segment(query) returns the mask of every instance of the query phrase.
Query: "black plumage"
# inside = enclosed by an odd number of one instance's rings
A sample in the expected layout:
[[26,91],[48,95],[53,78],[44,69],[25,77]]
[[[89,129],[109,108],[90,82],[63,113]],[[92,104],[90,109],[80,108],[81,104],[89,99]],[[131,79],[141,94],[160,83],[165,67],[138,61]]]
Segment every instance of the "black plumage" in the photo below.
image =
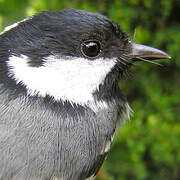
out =
[[[138,56],[161,58],[169,57],[164,52],[146,47],[146,51],[140,50],[134,51],[135,45],[116,23],[102,15],[79,10],[67,9],[67,10],[56,12],[43,12],[19,23],[9,30],[3,32],[0,36],[0,179],[7,180],[13,179],[22,180],[30,179],[31,180],[59,179],[66,180],[82,180],[96,175],[104,160],[109,150],[114,132],[118,121],[123,121],[123,117],[129,113],[128,105],[126,97],[119,88],[118,83],[125,71],[134,63]],[[79,103],[75,101],[59,99],[48,93],[42,96],[40,90],[33,94],[29,93],[29,86],[25,83],[23,79],[17,80],[16,76],[10,71],[14,68],[8,64],[12,57],[17,57],[18,61],[24,61],[22,57],[28,60],[26,67],[36,69],[46,67],[47,57],[53,57],[57,60],[71,62],[74,58],[86,61],[88,65],[99,59],[106,63],[115,57],[115,64],[107,74],[103,80],[92,93],[93,103]],[[85,56],[82,52],[82,46],[84,42],[89,43],[92,47],[96,46],[97,41],[100,46],[100,50],[96,56],[92,57]],[[63,76],[60,71],[58,76]],[[61,82],[56,82],[62,86]],[[47,80],[46,84],[49,85]]]

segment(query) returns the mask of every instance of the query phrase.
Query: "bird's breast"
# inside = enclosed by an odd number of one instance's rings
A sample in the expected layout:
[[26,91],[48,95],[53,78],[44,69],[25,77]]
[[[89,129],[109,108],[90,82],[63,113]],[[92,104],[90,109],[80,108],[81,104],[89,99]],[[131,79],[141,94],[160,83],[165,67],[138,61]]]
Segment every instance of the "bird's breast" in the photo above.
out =
[[113,103],[100,106],[99,105],[95,112],[93,108],[76,105],[66,102],[61,103],[38,97],[34,98],[24,97],[19,97],[15,99],[7,100],[1,94],[0,105],[1,109],[0,114],[0,125],[1,129],[0,144],[1,148],[0,149],[0,168],[0,177],[3,178],[8,175],[12,177],[22,179],[44,179],[56,177],[67,179],[82,179],[88,177],[97,172],[108,152],[111,144],[118,119],[119,106]]

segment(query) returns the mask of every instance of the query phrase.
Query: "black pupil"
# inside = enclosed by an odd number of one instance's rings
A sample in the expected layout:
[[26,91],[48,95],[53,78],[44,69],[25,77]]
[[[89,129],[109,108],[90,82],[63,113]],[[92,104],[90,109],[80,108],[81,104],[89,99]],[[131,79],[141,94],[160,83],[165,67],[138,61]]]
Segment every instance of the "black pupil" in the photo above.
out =
[[100,52],[100,43],[97,41],[87,41],[86,43],[85,41],[82,45],[82,50],[84,55],[90,57],[96,57]]

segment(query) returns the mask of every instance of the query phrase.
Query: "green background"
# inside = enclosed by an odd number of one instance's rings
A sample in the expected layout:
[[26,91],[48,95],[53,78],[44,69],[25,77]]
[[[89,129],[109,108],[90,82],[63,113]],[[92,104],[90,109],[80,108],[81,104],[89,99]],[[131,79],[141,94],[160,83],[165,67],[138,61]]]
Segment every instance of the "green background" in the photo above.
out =
[[82,9],[94,12],[99,12],[106,15],[115,21],[117,21],[120,25],[129,35],[136,42],[149,45],[163,50],[167,52],[172,56],[172,60],[158,60],[163,66],[159,66],[143,62],[139,62],[130,69],[130,75],[119,83],[121,87],[127,96],[132,108],[134,112],[131,117],[131,120],[127,122],[122,129],[118,131],[109,155],[97,177],[100,180],[180,180],[180,86],[180,0],[43,0],[0,0],[0,31],[6,26],[41,11],[48,10],[52,11],[64,9],[68,7]]

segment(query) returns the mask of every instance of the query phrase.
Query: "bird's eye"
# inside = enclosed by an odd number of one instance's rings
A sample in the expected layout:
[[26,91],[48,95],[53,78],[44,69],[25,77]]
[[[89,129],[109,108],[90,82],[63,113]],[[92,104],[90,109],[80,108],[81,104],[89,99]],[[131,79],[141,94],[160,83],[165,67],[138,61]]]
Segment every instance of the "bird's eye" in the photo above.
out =
[[89,58],[93,58],[99,55],[101,51],[101,49],[100,42],[98,41],[86,41],[82,43],[81,46],[81,50],[83,55]]

